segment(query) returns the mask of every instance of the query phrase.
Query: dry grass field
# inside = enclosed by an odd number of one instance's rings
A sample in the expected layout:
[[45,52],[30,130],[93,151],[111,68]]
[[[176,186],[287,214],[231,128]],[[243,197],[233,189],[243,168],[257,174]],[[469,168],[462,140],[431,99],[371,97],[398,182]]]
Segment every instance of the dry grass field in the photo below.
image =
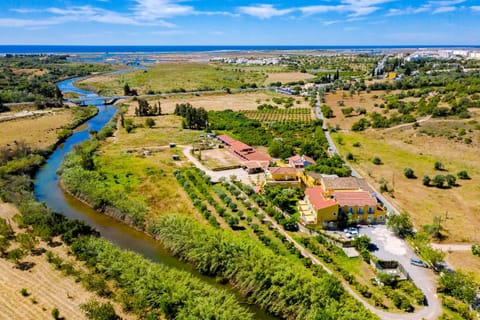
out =
[[[349,130],[353,123],[357,122],[360,118],[355,111],[358,107],[365,108],[367,112],[367,114],[375,111],[383,115],[383,109],[379,107],[375,107],[375,103],[379,105],[384,101],[380,97],[387,93],[384,91],[373,91],[369,93],[363,92],[359,95],[356,93],[352,96],[349,91],[338,90],[334,93],[330,93],[325,96],[326,103],[325,104],[332,108],[334,114],[334,118],[328,119],[328,123],[331,127],[340,126],[340,128]],[[347,108],[351,106],[354,110],[352,116],[346,117],[344,116],[341,110],[343,108]],[[391,91],[390,94],[395,94],[401,91]],[[343,106],[338,105],[340,101],[343,101]]]
[[471,251],[454,251],[446,253],[446,261],[456,270],[460,270],[465,272],[469,272],[473,274],[477,283],[480,283],[480,257],[473,255]]
[[265,82],[267,84],[274,82],[283,82],[281,83],[293,82],[310,79],[314,77],[313,75],[307,73],[295,72],[280,72],[276,73],[269,73],[267,78]]
[[[176,104],[185,103],[189,103],[196,107],[202,107],[208,110],[212,110],[219,111],[229,109],[234,111],[247,110],[256,110],[258,105],[264,103],[276,105],[272,102],[272,98],[277,97],[287,97],[287,96],[273,92],[266,92],[243,93],[229,94],[212,94],[190,95],[178,95],[165,98],[155,99],[149,99],[150,104],[161,103],[162,113],[166,113],[170,114],[174,112]],[[294,107],[303,108],[310,108],[307,101],[299,97],[295,97]],[[126,103],[134,107],[130,109],[131,114],[135,113],[133,108],[137,106],[137,102],[131,101]]]
[[[58,307],[60,315],[66,319],[87,319],[79,306],[94,297],[98,301],[104,300],[95,294],[86,290],[80,283],[75,282],[73,277],[66,277],[51,264],[46,261],[45,254],[38,256],[28,256],[23,260],[35,263],[34,267],[28,271],[24,271],[14,268],[14,264],[0,257],[0,318],[25,320],[36,319],[52,319],[51,310]],[[10,204],[0,203],[0,217],[10,219],[18,212],[16,208]],[[50,248],[44,243],[40,243],[40,246],[55,253],[65,259],[72,260],[66,255],[67,249],[64,245],[54,248]],[[114,305],[117,313],[123,319],[136,319],[131,315],[123,313],[118,305]],[[26,297],[21,295],[20,290],[26,288],[30,296]],[[12,223],[14,230],[18,231],[16,224]]]
[[0,145],[8,145],[14,143],[14,141],[23,141],[35,148],[44,148],[50,146],[58,140],[57,135],[57,130],[63,126],[69,124],[73,119],[72,112],[68,110],[56,110],[49,113],[32,117],[0,122]]
[[[389,189],[393,189],[392,196],[388,196],[398,209],[408,211],[411,215],[415,226],[420,229],[422,225],[431,224],[434,216],[440,216],[444,218],[442,225],[446,228],[448,237],[445,242],[480,242],[480,236],[478,232],[480,226],[480,168],[478,164],[478,156],[480,149],[478,143],[467,144],[444,136],[430,136],[421,133],[422,127],[432,126],[438,127],[434,120],[428,120],[421,124],[421,127],[415,130],[411,126],[394,129],[377,130],[369,129],[362,133],[350,132],[343,132],[332,135],[343,155],[350,151],[356,160],[351,164],[365,177],[378,188],[383,179],[387,184]],[[446,189],[440,189],[432,186],[428,188],[421,183],[423,178],[426,174],[432,178],[436,175],[449,173],[455,175],[462,170],[466,170],[470,176],[471,180],[457,180],[458,186]],[[418,179],[407,179],[403,172],[406,167],[412,168]],[[434,164],[437,160],[444,165],[446,171],[435,171]],[[381,158],[383,165],[374,165],[371,160],[376,156]],[[360,147],[354,147],[353,143],[360,143]],[[479,135],[477,130],[473,135]]]

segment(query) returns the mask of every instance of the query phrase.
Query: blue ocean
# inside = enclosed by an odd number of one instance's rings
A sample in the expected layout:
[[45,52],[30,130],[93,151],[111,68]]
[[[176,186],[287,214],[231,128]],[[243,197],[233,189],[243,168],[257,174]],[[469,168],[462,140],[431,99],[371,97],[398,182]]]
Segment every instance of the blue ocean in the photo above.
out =
[[333,50],[366,51],[370,50],[403,49],[428,48],[480,48],[480,46],[440,45],[431,46],[427,45],[395,46],[388,45],[382,46],[319,46],[312,45],[288,46],[283,45],[273,46],[260,46],[256,45],[246,46],[126,46],[122,45],[116,46],[101,46],[79,45],[0,45],[0,54],[60,54],[64,53],[68,54],[77,53],[94,53],[98,54],[105,53],[178,53],[207,52],[264,51],[269,51],[282,50],[286,51],[301,50]]

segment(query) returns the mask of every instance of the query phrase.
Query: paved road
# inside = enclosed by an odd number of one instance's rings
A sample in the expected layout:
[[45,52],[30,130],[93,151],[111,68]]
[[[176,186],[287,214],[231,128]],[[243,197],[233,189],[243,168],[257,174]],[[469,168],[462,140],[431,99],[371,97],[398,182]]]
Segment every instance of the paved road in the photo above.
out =
[[[327,129],[326,122],[321,111],[318,98],[317,97],[316,110],[317,118],[323,121],[323,127],[325,135],[329,145],[329,150],[331,154],[338,154],[338,151]],[[369,184],[370,188],[374,191],[377,198],[379,200],[383,203],[387,210],[387,212],[399,214],[399,211],[380,193],[372,186]],[[363,178],[350,164],[346,163],[346,164],[352,171],[351,175],[358,178]]]

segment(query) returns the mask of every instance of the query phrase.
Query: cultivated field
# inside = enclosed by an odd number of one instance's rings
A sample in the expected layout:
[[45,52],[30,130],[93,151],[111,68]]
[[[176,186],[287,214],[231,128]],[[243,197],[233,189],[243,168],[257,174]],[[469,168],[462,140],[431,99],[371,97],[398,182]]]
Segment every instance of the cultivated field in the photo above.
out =
[[[66,319],[88,319],[80,308],[81,304],[86,302],[93,297],[99,301],[103,300],[95,294],[86,290],[80,283],[75,282],[74,278],[62,275],[61,271],[55,270],[53,265],[47,262],[44,254],[39,256],[27,256],[24,261],[32,262],[36,265],[28,271],[24,271],[14,268],[14,264],[0,257],[0,318],[25,320],[34,319],[52,319],[51,310],[58,307],[60,315]],[[0,203],[0,217],[10,219],[19,212],[10,204]],[[54,248],[48,247],[44,242],[39,245],[67,259],[67,249],[64,245]],[[116,313],[124,319],[134,319],[133,316],[122,313],[120,307],[115,305]],[[30,296],[26,297],[21,295],[20,290],[26,288]],[[19,230],[13,222],[14,232]]]
[[[421,127],[415,130],[411,126],[380,130],[369,129],[362,133],[350,132],[336,133],[333,137],[342,153],[351,152],[355,159],[352,163],[359,172],[378,188],[380,184],[386,182],[389,190],[393,190],[391,197],[385,193],[400,210],[409,212],[416,227],[420,229],[422,225],[431,224],[434,216],[439,216],[443,218],[442,223],[448,235],[447,242],[463,242],[480,241],[480,235],[478,231],[480,227],[480,203],[479,190],[480,168],[478,164],[478,155],[480,151],[479,143],[465,144],[462,139],[450,138],[441,135],[429,136],[421,129],[441,127],[436,120],[429,120],[421,123]],[[457,180],[458,186],[445,189],[440,189],[432,186],[428,188],[421,183],[425,175],[432,177],[439,174],[451,174],[455,175],[462,170],[466,170],[472,180]],[[407,179],[403,172],[407,166],[413,169],[417,179]],[[444,165],[446,171],[436,171],[433,164],[438,161]],[[376,156],[380,157],[384,165],[374,165],[371,160]],[[467,134],[479,136],[478,129]],[[456,123],[465,123],[472,120],[464,120]],[[354,147],[353,143],[359,143],[360,147]]]
[[299,122],[308,123],[314,121],[314,112],[312,108],[291,108],[289,109],[277,109],[255,110],[247,110],[242,112],[245,116],[251,119],[257,120],[264,123],[273,122],[282,123],[295,122]]
[[14,120],[0,122],[0,145],[4,146],[14,143],[14,141],[22,141],[35,148],[44,148],[50,146],[58,140],[57,134],[57,130],[63,126],[69,124],[73,120],[73,116],[71,110],[55,110],[44,114],[26,118],[22,118]]
[[[229,109],[234,111],[247,110],[256,110],[258,105],[266,103],[267,104],[274,104],[271,98],[280,97],[286,97],[285,95],[279,94],[272,91],[263,91],[261,92],[226,94],[212,94],[190,95],[179,95],[158,99],[149,99],[150,104],[161,103],[162,113],[173,113],[176,105],[182,103],[189,103],[196,107],[202,107],[208,110],[212,110],[219,111]],[[306,101],[302,98],[296,96],[294,104],[295,108],[309,108],[308,101]],[[138,103],[131,101],[127,103],[136,107]]]
[[170,63],[168,64],[158,64],[147,70],[141,70],[125,73],[110,75],[103,75],[86,79],[78,83],[80,87],[94,89],[101,94],[105,95],[118,94],[123,94],[124,85],[128,83],[131,88],[137,90],[139,94],[168,92],[185,90],[187,91],[220,89],[225,88],[238,88],[244,85],[252,83],[263,84],[267,76],[260,72],[244,70],[240,67],[235,69],[231,68],[225,68],[204,63]]

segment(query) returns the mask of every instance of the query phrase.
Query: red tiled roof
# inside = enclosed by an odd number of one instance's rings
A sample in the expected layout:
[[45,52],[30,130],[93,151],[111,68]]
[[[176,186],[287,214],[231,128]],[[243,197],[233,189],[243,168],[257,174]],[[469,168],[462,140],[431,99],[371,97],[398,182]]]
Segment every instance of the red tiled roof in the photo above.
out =
[[346,206],[350,207],[359,206],[376,206],[377,202],[376,198],[370,196],[369,192],[363,191],[338,191],[333,194],[339,206]]
[[217,137],[217,138],[227,144],[229,144],[234,141],[236,141],[236,140],[227,135],[220,135],[218,136]]
[[268,155],[258,151],[254,151],[254,152],[242,155],[248,160],[251,161],[266,161],[271,162],[272,158]]
[[316,186],[312,188],[308,188],[305,190],[305,194],[308,198],[310,202],[314,206],[315,210],[317,210],[329,207],[334,205],[337,203],[332,199],[325,199],[323,196],[323,190],[321,186]]
[[293,176],[297,174],[297,170],[295,168],[289,167],[271,167],[267,170],[269,170],[271,174],[278,174],[291,175]]
[[369,187],[367,182],[363,179],[358,178],[354,177],[335,177],[337,178],[329,177],[325,177],[322,179],[324,185],[327,190],[341,190],[356,189],[370,192],[371,193],[374,191]]
[[231,147],[238,151],[242,152],[243,151],[249,151],[254,149],[250,146],[240,141],[234,140],[229,143]]

